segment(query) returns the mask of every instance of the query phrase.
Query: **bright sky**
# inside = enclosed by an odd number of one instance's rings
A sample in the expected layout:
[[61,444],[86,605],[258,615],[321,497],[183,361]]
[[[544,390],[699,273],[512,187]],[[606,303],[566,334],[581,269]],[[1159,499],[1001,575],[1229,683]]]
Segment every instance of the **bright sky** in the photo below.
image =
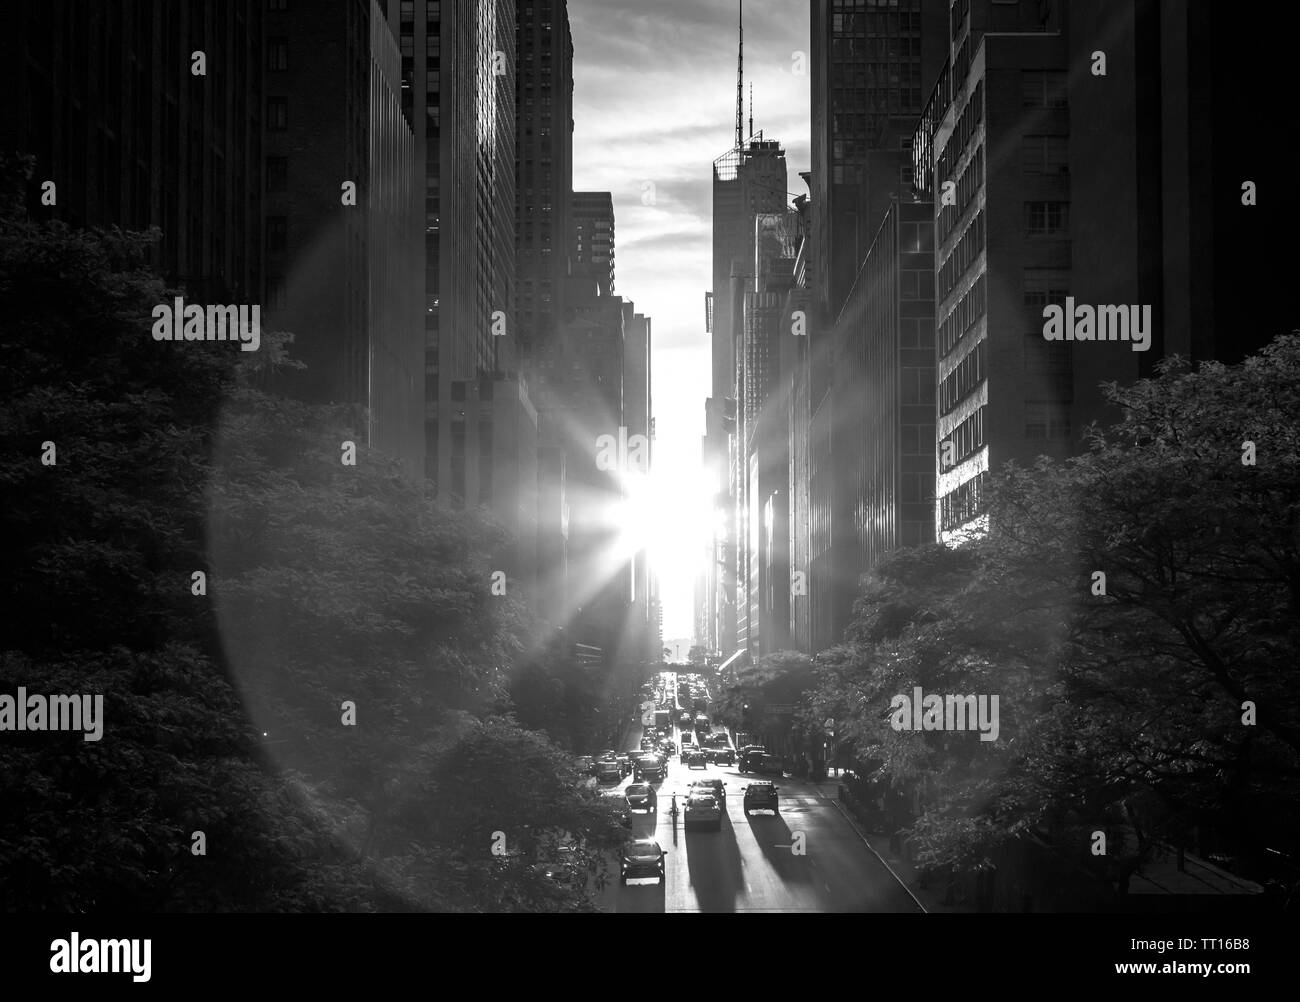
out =
[[[705,292],[711,288],[711,163],[733,146],[736,90],[737,2],[728,0],[568,0],[575,52],[574,139],[574,190],[612,191],[615,214],[615,291],[651,318],[653,339],[653,405],[656,427],[653,482],[641,504],[664,605],[664,639],[691,635],[694,578],[707,537],[710,515],[702,503],[700,446],[710,379],[709,337],[704,330]],[[794,73],[796,51],[804,67],[809,43],[809,7],[800,0],[749,0],[745,5],[745,112],[747,132],[751,82],[753,86],[754,128],[781,142],[786,150],[791,192],[806,193],[798,173],[810,166],[809,76]]]

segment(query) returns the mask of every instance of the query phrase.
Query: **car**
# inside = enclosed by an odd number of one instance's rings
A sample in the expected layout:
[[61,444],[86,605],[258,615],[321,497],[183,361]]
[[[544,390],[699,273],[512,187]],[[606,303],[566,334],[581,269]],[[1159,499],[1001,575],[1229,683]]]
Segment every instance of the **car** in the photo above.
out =
[[769,781],[756,781],[748,784],[744,790],[743,803],[744,811],[747,816],[754,810],[771,810],[774,814],[779,813],[778,800],[777,794],[779,787]]
[[616,816],[623,827],[631,828],[631,805],[628,797],[621,791],[609,791],[605,795],[613,808]]
[[714,762],[719,765],[733,766],[735,762],[734,753],[727,747],[722,749],[715,749],[714,754]]
[[758,753],[751,753],[747,758],[747,765],[748,771],[760,774],[783,776],[784,772],[782,761],[775,756]]
[[641,758],[637,764],[634,777],[637,782],[649,777],[663,781],[665,774],[665,764],[656,757],[647,755]]
[[725,782],[720,779],[702,779],[693,781],[689,785],[689,791],[692,796],[697,792],[706,792],[717,798],[720,804],[725,805]]
[[686,764],[689,769],[699,768],[703,769],[707,768],[707,762],[703,753],[697,751],[693,751],[686,756]]
[[721,830],[721,808],[717,799],[710,794],[701,792],[693,794],[687,799],[684,818],[684,829],[688,831],[693,827],[711,827],[716,831]]
[[604,759],[597,763],[597,768],[596,777],[599,782],[620,782],[624,775],[620,765],[616,759]]
[[669,755],[675,754],[677,749],[676,744],[671,739],[667,739],[661,742],[661,750]]
[[624,844],[622,849],[620,871],[620,882],[625,885],[629,879],[641,877],[656,877],[662,882],[664,878],[664,853],[657,841],[649,838],[632,840]]
[[647,783],[633,783],[626,788],[625,797],[631,810],[643,810],[649,813],[655,813],[657,809],[657,794],[653,786]]
[[647,735],[642,737],[640,744],[640,751],[643,752],[653,749],[656,743],[654,737]]
[[738,767],[740,772],[745,772],[752,771],[751,765],[751,761],[766,755],[766,751],[762,747],[756,746],[746,746],[739,751],[738,758]]

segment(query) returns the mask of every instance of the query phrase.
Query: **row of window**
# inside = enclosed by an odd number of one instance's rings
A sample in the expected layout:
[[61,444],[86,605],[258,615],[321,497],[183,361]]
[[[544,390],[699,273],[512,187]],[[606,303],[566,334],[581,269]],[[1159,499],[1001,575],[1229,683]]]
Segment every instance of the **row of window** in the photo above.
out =
[[[1029,440],[1066,440],[1071,435],[1070,403],[1061,401],[1026,400],[1024,404],[1024,437]],[[984,415],[986,408],[981,407],[957,427],[940,445],[939,455],[940,471],[944,472],[979,451],[985,444]],[[944,445],[949,442],[953,443],[955,453],[952,463],[945,466],[943,462]]]
[[969,162],[956,181],[956,205],[941,206],[938,219],[938,241],[941,245],[948,237],[956,226],[959,220],[983,186],[985,177],[983,147],[982,143],[976,147]]
[[961,360],[950,374],[939,385],[939,406],[941,415],[949,413],[981,384],[987,376],[985,350],[988,339],[982,339],[977,343],[972,351]]
[[[962,462],[985,445],[984,421],[985,407],[980,407],[974,413],[955,428],[940,446],[939,461],[939,470],[943,472]],[[944,464],[945,443],[951,443],[953,455],[950,463]]]
[[950,9],[951,38],[955,41],[958,36],[959,32],[969,10],[969,0],[954,0]]
[[[862,36],[897,35],[901,33],[920,34],[922,22],[917,0],[912,0],[904,5],[912,9],[886,13],[847,12],[833,14],[832,29],[835,35],[857,35]],[[895,3],[889,6],[900,6]]]
[[951,165],[959,160],[981,122],[983,111],[983,81],[981,78],[971,93],[966,105],[958,119],[955,128],[938,159],[938,177],[947,178],[951,173]]
[[964,82],[968,76],[971,62],[972,42],[971,34],[967,34],[954,56],[953,65],[953,80]]
[[939,271],[938,296],[941,300],[950,293],[966,270],[978,259],[985,246],[986,231],[984,210],[982,208],[973,218],[955,247],[945,259]]
[[985,315],[987,307],[986,296],[986,275],[980,274],[955,308],[939,326],[939,356],[943,357],[950,353],[965,333]]
[[980,473],[940,499],[940,513],[941,525],[944,530],[952,530],[969,521],[980,513],[984,499],[986,473]]
[[1041,309],[1050,304],[1063,304],[1068,292],[1070,274],[1068,270],[1055,269],[1027,268],[1023,271],[1023,302],[1028,311],[1036,317],[1041,318]]

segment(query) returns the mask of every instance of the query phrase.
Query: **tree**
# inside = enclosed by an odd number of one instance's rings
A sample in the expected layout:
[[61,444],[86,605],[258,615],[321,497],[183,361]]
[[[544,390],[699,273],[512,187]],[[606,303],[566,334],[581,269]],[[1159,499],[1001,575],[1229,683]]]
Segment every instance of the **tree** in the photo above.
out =
[[[0,564],[0,587],[8,604],[0,676],[36,694],[102,693],[105,717],[102,741],[85,742],[80,734],[23,732],[0,742],[0,899],[16,910],[279,911],[583,907],[583,891],[540,882],[531,867],[555,847],[528,833],[559,824],[585,864],[616,838],[606,806],[578,788],[564,754],[509,719],[508,681],[531,625],[515,604],[492,597],[488,562],[501,530],[476,513],[446,511],[365,444],[359,412],[306,406],[267,393],[268,374],[290,363],[288,336],[263,331],[262,351],[245,354],[229,343],[155,342],[150,335],[150,309],[175,295],[145,265],[151,235],[71,229],[24,218],[12,170],[0,173],[0,309],[4,309],[0,482],[13,558]],[[503,865],[490,853],[491,817],[516,834],[521,849]],[[448,804],[475,829],[439,827]],[[358,443],[356,467],[340,463],[340,444]],[[499,772],[460,774],[467,761],[482,760]],[[208,854],[193,853],[202,832]]]
[[[864,588],[847,646],[832,657],[812,700],[814,711],[836,717],[879,783],[921,793],[928,807],[913,829],[923,862],[938,867],[980,865],[1001,844],[1031,826],[1092,864],[1083,846],[1098,827],[1129,837],[1128,858],[1105,874],[1116,880],[1161,838],[1185,845],[1193,830],[1239,858],[1260,852],[1262,838],[1294,847],[1300,822],[1296,791],[1298,692],[1293,666],[1300,639],[1300,570],[1297,507],[1300,502],[1300,339],[1289,335],[1239,367],[1165,362],[1156,378],[1106,390],[1124,417],[1108,430],[1092,430],[1089,452],[1061,463],[1044,458],[1027,470],[1010,465],[991,476],[988,536],[959,549],[926,547],[891,555]],[[966,733],[894,731],[888,724],[889,698],[919,685],[927,692],[1000,696],[1001,737],[982,744]],[[1257,724],[1246,723],[1253,703]]]

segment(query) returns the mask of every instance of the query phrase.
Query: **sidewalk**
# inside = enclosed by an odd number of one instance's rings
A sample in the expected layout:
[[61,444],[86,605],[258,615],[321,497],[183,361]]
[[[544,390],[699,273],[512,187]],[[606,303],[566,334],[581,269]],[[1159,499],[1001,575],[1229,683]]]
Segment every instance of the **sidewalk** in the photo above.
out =
[[902,854],[891,851],[889,836],[865,831],[855,815],[843,804],[839,802],[839,784],[833,776],[824,781],[813,785],[824,798],[830,801],[880,860],[921,905],[927,913],[973,913],[977,910],[972,903],[958,904],[944,904],[945,890],[941,883],[934,881],[927,887],[922,887],[915,869]]

